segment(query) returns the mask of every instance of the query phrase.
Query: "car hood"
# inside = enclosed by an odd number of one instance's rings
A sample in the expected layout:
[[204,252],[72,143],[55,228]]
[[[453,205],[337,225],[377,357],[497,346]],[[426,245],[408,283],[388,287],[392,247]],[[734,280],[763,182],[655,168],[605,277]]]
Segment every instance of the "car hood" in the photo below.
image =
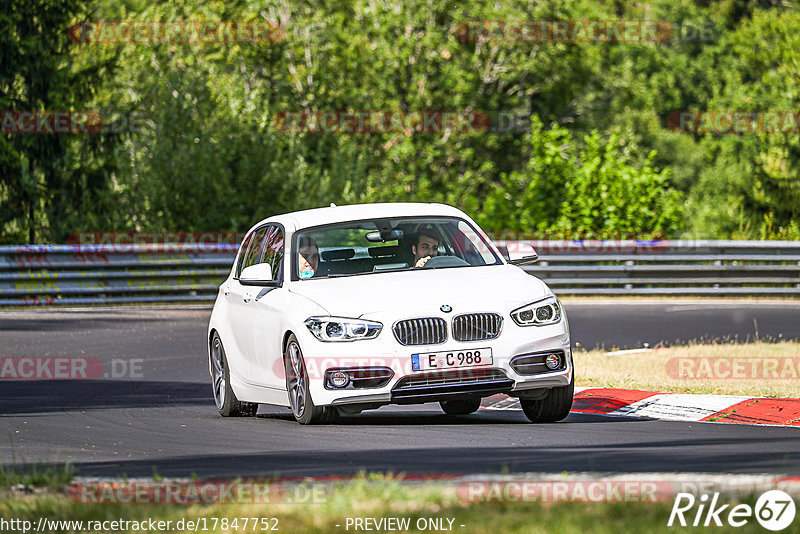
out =
[[434,313],[443,305],[451,306],[456,312],[480,310],[489,311],[492,304],[504,308],[511,308],[541,299],[551,294],[549,288],[540,280],[511,265],[468,267],[406,271],[391,273],[375,273],[338,278],[314,279],[293,283],[289,291],[303,296],[317,303],[333,316],[360,317],[388,311]]

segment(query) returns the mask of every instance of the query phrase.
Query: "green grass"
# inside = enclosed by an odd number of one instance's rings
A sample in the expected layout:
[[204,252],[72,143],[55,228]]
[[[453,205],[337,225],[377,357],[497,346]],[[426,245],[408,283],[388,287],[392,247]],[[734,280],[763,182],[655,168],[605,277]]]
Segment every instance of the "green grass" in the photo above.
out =
[[[657,348],[648,352],[615,354],[600,350],[576,351],[574,357],[576,372],[576,385],[590,387],[617,388],[676,393],[741,395],[761,397],[796,398],[800,395],[800,375],[797,371],[797,359],[800,354],[800,343],[791,341],[745,343],[698,343],[682,346]],[[714,371],[701,373],[700,360],[713,363],[717,359],[724,359],[729,365],[736,360],[749,370],[754,363],[762,363],[755,368],[759,371],[738,379],[731,376],[717,376]],[[679,375],[675,373],[679,361],[689,361],[694,374]],[[777,370],[766,372],[763,361],[771,361],[777,365]]]
[[41,487],[49,487],[55,490],[63,489],[72,479],[74,473],[71,464],[47,466],[41,466],[33,465],[29,467],[23,467],[5,466],[0,463],[0,488],[9,487],[19,485]]

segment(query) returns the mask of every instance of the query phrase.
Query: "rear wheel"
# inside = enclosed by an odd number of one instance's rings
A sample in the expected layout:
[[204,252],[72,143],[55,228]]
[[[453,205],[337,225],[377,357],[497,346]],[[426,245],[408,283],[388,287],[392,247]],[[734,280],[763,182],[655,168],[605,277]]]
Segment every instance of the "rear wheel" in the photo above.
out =
[[230,385],[230,372],[224,348],[219,335],[215,333],[211,343],[211,355],[212,386],[215,403],[221,416],[252,416],[256,415],[258,407],[258,403],[242,402],[238,400]]
[[307,371],[300,347],[293,333],[288,339],[284,353],[284,363],[286,371],[286,381],[289,403],[296,421],[302,424],[321,424],[333,422],[338,418],[338,410],[333,406],[319,407],[314,405],[309,389],[309,381]]
[[526,416],[531,422],[540,423],[547,423],[559,421],[564,419],[568,416],[573,402],[574,388],[574,375],[573,380],[566,386],[552,388],[544,398],[536,400],[524,399],[520,399],[521,406]]
[[448,415],[467,415],[475,412],[480,408],[481,398],[469,399],[445,401],[440,402],[441,409]]

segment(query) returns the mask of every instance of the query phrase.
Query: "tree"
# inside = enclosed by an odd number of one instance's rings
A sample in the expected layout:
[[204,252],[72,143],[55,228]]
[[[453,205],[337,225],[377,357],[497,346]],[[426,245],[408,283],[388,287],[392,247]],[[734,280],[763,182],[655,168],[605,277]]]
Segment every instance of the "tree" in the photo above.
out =
[[[8,132],[0,134],[0,234],[4,240],[35,242],[40,237],[49,240],[63,241],[69,231],[66,221],[70,212],[78,212],[83,217],[95,210],[93,195],[106,186],[108,174],[94,172],[98,163],[90,154],[109,150],[110,138],[78,139],[79,134],[37,133],[21,134],[8,127]],[[88,112],[85,106],[92,100],[92,92],[100,80],[111,73],[114,57],[96,59],[89,64],[77,67],[66,29],[72,22],[86,13],[86,6],[78,0],[6,0],[0,7],[0,19],[3,29],[0,33],[0,109],[7,118],[19,112],[34,112],[37,121],[55,112]],[[80,162],[75,156],[82,153],[86,156]]]
[[650,154],[642,166],[635,166],[624,150],[624,139],[614,133],[606,140],[595,130],[578,143],[566,129],[557,126],[545,131],[539,118],[533,118],[530,139],[531,154],[524,169],[507,174],[476,210],[481,210],[477,221],[486,229],[498,231],[536,232],[568,238],[604,238],[637,235],[664,237],[681,229],[681,194],[670,187],[668,170],[657,170],[651,165],[656,153]]

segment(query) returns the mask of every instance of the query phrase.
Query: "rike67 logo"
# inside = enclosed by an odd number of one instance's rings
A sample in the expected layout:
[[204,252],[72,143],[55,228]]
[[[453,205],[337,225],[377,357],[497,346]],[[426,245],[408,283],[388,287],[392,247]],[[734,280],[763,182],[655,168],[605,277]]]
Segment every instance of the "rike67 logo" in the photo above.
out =
[[719,503],[720,494],[715,492],[710,499],[708,494],[704,494],[697,498],[692,493],[677,493],[668,522],[668,526],[673,526],[677,519],[677,524],[684,527],[690,525],[695,527],[722,526],[726,524],[733,527],[741,527],[745,525],[754,517],[763,528],[773,531],[780,531],[791,525],[796,515],[796,506],[792,497],[784,491],[778,490],[771,490],[762,494],[758,499],[754,507],[747,504],[738,504],[734,506]]

